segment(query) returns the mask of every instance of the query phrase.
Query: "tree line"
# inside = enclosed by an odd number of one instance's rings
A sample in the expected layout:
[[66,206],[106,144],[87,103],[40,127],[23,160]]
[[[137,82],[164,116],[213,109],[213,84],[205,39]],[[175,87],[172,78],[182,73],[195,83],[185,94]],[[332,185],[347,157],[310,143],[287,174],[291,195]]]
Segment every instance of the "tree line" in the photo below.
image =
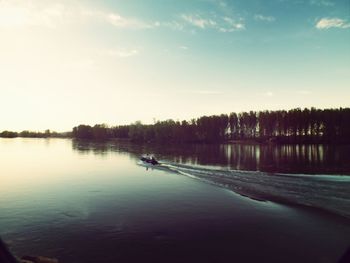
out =
[[71,132],[67,132],[59,133],[54,131],[50,131],[49,129],[42,132],[37,132],[25,130],[20,132],[8,131],[7,130],[3,131],[0,133],[0,137],[7,138],[14,138],[18,137],[29,138],[65,138],[70,137],[72,136]]
[[163,142],[176,143],[201,142],[216,143],[232,141],[272,142],[283,143],[350,143],[350,108],[326,109],[307,108],[303,109],[297,108],[296,109],[271,111],[254,111],[208,116],[203,116],[196,119],[179,121],[170,120],[158,121],[153,124],[143,124],[139,121],[129,125],[122,125],[110,127],[104,124],[98,124],[93,126],[85,125],[80,125],[73,128],[72,134],[73,138],[84,139],[110,139],[114,138],[125,139],[141,142]]

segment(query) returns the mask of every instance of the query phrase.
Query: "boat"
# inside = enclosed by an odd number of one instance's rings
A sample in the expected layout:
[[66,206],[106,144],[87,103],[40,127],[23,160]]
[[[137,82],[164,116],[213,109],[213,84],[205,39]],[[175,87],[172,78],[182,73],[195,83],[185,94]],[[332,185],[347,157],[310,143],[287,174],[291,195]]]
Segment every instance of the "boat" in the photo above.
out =
[[143,156],[139,159],[143,162],[149,164],[155,165],[159,165],[159,163],[152,155],[151,157],[147,156]]

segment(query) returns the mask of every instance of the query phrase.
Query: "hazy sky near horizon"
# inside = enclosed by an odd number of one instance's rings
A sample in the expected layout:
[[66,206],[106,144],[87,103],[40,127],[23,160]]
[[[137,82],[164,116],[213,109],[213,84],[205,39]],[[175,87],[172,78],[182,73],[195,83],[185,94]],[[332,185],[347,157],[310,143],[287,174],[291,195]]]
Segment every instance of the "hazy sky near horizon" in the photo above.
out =
[[180,0],[121,0],[91,1],[65,0],[61,1],[45,0],[0,0],[0,130],[41,130],[48,129],[64,131],[82,123],[87,124],[106,123],[110,125],[126,124],[139,120],[146,123],[170,118],[182,120],[204,115],[237,112],[246,110],[287,109],[298,107],[350,107],[350,0]]

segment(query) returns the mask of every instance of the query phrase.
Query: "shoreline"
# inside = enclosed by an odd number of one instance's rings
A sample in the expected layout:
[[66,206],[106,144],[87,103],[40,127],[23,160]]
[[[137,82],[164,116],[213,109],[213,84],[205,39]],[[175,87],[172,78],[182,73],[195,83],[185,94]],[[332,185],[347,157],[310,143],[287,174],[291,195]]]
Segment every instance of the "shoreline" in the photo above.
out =
[[70,137],[61,136],[53,137],[23,137],[19,136],[13,137],[1,137],[0,135],[0,139],[53,139],[67,139],[79,141],[84,142],[98,143],[119,142],[127,142],[135,144],[146,145],[154,144],[157,145],[161,144],[164,145],[257,145],[264,146],[295,145],[320,145],[331,146],[346,145],[350,145],[350,142],[343,142],[339,141],[329,142],[302,141],[293,142],[287,141],[273,141],[263,140],[265,141],[257,140],[231,140],[214,142],[208,141],[179,142],[170,141],[166,142],[162,141],[136,141],[129,138],[119,138],[97,139],[90,139]]

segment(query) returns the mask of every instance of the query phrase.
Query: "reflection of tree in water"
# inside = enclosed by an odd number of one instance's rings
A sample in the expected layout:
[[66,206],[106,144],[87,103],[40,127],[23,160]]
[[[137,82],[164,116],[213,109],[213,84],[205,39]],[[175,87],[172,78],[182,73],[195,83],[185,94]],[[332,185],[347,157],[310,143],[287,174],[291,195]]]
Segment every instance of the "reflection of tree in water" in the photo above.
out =
[[82,140],[72,140],[72,148],[80,154],[88,154],[92,153],[98,155],[107,155],[111,150],[109,143],[103,142],[97,142]]
[[303,145],[273,145],[237,144],[162,144],[132,143],[128,141],[119,141],[97,142],[72,140],[72,148],[82,154],[95,154],[104,155],[115,152],[128,155],[132,158],[136,160],[143,154],[149,154],[154,155],[157,159],[184,164],[217,166],[239,170],[248,170],[270,172],[299,173],[339,173],[350,174],[350,146]]

